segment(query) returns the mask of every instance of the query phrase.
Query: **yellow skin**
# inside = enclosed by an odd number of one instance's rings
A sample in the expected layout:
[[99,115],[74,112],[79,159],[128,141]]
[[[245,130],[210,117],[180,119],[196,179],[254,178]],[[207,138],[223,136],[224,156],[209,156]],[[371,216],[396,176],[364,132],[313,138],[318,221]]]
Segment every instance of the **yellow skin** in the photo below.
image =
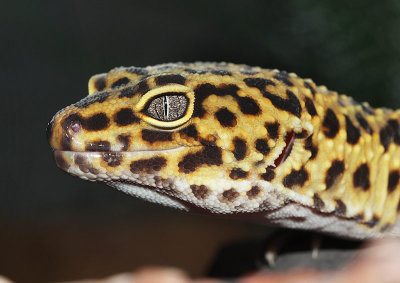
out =
[[223,63],[176,63],[137,68],[115,68],[108,73],[94,76],[89,80],[89,96],[57,113],[49,124],[47,132],[50,145],[54,149],[56,164],[66,172],[84,179],[101,182],[143,199],[189,211],[198,208],[212,213],[233,214],[244,213],[268,223],[294,228],[314,230],[350,238],[367,238],[387,235],[400,236],[400,223],[397,219],[400,195],[400,141],[399,112],[386,109],[373,109],[367,104],[356,103],[352,98],[327,90],[323,85],[318,87],[309,79],[301,79],[294,74],[255,67]]

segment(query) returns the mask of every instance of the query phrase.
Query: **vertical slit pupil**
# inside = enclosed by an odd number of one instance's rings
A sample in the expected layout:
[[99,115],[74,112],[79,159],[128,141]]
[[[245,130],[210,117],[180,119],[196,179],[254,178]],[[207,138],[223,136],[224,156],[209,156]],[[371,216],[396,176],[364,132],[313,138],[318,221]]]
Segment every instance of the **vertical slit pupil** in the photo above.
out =
[[169,112],[169,105],[168,96],[163,96],[163,105],[164,117],[167,121],[168,120]]

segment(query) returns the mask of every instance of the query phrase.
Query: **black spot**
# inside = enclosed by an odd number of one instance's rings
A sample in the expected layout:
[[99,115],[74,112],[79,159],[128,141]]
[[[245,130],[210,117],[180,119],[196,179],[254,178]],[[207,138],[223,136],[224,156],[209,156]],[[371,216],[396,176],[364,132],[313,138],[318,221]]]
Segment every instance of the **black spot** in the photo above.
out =
[[312,116],[316,116],[317,114],[317,112],[315,106],[313,102],[310,98],[306,97],[305,98],[305,105],[308,113]]
[[259,195],[261,191],[260,187],[256,186],[252,186],[252,188],[248,191],[246,193],[247,196],[250,200],[255,198]]
[[365,191],[369,189],[370,187],[369,172],[369,168],[367,164],[365,163],[361,165],[360,165],[354,173],[353,178],[353,185],[356,187],[360,187]]
[[293,86],[293,83],[288,79],[290,78],[288,73],[285,71],[281,71],[275,75],[275,78],[280,81],[284,83],[288,86]]
[[71,137],[65,133],[63,133],[62,136],[61,143],[61,147],[63,150],[67,150],[67,151],[72,149],[71,146]]
[[379,220],[380,220],[378,216],[374,215],[373,218],[368,221],[364,222],[365,225],[371,228],[375,227],[379,222]]
[[218,166],[222,164],[222,152],[220,148],[213,146],[205,146],[203,149],[195,153],[190,153],[183,157],[183,159],[178,163],[179,171],[187,174],[193,172],[198,168],[203,165],[211,166],[216,165]]
[[201,139],[200,141],[201,145],[206,146],[216,146],[215,141],[211,140]]
[[119,97],[120,98],[126,97],[129,98],[133,97],[135,94],[135,92],[134,91],[136,86],[129,86],[131,87],[127,87],[122,89],[120,94]]
[[151,144],[155,142],[159,142],[172,141],[172,132],[168,132],[151,130],[144,129],[143,131],[142,129],[142,137],[143,139]]
[[383,146],[385,150],[385,153],[388,149],[389,145],[391,141],[392,135],[393,133],[391,128],[386,126],[382,128],[379,133],[380,135],[380,141]]
[[100,172],[97,169],[93,168],[93,167],[88,161],[85,156],[80,154],[76,154],[74,158],[74,161],[81,171],[85,173],[91,173],[95,175],[96,175]]
[[277,139],[278,137],[280,123],[276,122],[271,124],[267,123],[266,122],[265,126],[268,132],[270,138],[273,139]]
[[74,163],[78,165],[86,164],[88,163],[87,159],[84,155],[80,154],[76,154],[74,157]]
[[109,96],[109,92],[101,92],[99,93],[93,94],[82,99],[74,104],[75,107],[81,108],[85,108],[92,104],[97,102],[100,103],[104,102]]
[[346,216],[347,208],[345,204],[342,200],[338,199],[335,200],[336,204],[334,213],[339,216]]
[[236,117],[233,113],[226,108],[220,108],[215,114],[216,117],[220,124],[225,127],[232,127],[236,126],[237,122]]
[[312,136],[309,136],[305,141],[305,149],[311,152],[311,155],[310,160],[316,159],[314,158],[316,157],[318,152],[318,148],[317,147],[313,145],[312,140]]
[[97,91],[101,91],[106,88],[106,84],[105,80],[106,76],[104,73],[104,75],[97,77],[94,83],[94,85]]
[[208,71],[196,69],[186,68],[185,71],[192,74],[206,74],[207,72]]
[[144,68],[136,67],[130,67],[126,68],[126,70],[127,72],[139,75],[146,75],[148,74],[148,70]]
[[122,157],[121,153],[117,152],[106,152],[102,154],[102,159],[111,167],[115,167],[120,165],[122,161]]
[[308,132],[307,130],[302,130],[302,131],[298,133],[294,133],[296,134],[294,135],[296,139],[303,139],[307,137],[309,133]]
[[105,113],[99,113],[92,116],[82,120],[82,127],[89,131],[94,131],[103,130],[107,128],[109,124],[109,120]]
[[263,154],[263,155],[267,155],[270,151],[270,149],[266,140],[264,139],[257,139],[255,144],[256,150]]
[[373,132],[369,124],[362,114],[358,112],[356,114],[356,118],[360,125],[367,133],[372,134]]
[[274,179],[275,177],[275,171],[271,168],[267,167],[269,168],[266,168],[266,172],[262,174],[261,173],[261,178],[266,181],[270,181]]
[[111,86],[111,88],[117,88],[124,85],[128,84],[131,81],[126,77],[122,77],[124,78],[121,78],[114,82]]
[[259,73],[258,71],[248,70],[242,70],[239,72],[245,75],[255,75]]
[[196,97],[195,101],[193,117],[201,117],[204,115],[205,111],[202,105],[203,101],[209,96],[213,94],[219,96],[224,96],[229,95],[233,97],[237,102],[242,112],[245,114],[257,115],[261,111],[258,105],[254,100],[249,97],[241,97],[236,93],[239,89],[237,85],[232,84],[226,85],[224,84],[218,87],[208,83],[197,86],[195,90],[195,97]]
[[310,90],[313,96],[315,96],[316,92],[316,91],[313,86],[309,83],[308,82],[304,82],[304,86]]
[[364,214],[362,213],[358,213],[358,214],[352,217],[352,219],[357,220],[355,221],[359,222],[363,221],[364,217]]
[[147,81],[143,80],[141,81],[136,85],[135,90],[138,93],[143,94],[147,93],[150,89],[147,83]]
[[301,170],[292,170],[292,172],[285,177],[284,176],[283,182],[284,186],[290,188],[297,185],[301,187],[305,184],[304,183],[308,180],[308,172],[303,168],[299,169]]
[[206,198],[209,194],[210,190],[204,185],[190,185],[190,187],[194,196],[198,199],[202,200]]
[[399,171],[395,170],[397,171],[394,171],[390,172],[388,182],[388,191],[389,193],[393,192],[396,188],[399,182],[400,176]]
[[99,152],[111,151],[110,150],[110,142],[106,141],[94,141],[92,142],[87,142],[85,148],[86,151]]
[[390,126],[386,126],[382,128],[379,133],[380,135],[380,141],[383,146],[385,150],[385,152],[387,151],[392,139],[393,132],[391,127]]
[[[172,186],[173,182],[170,178],[165,178],[167,179],[162,178],[159,176],[155,175],[154,178],[153,176],[155,185],[157,188],[156,190],[161,190],[168,193],[168,195],[177,195],[181,194],[181,192]],[[152,189],[152,187],[149,188]]]
[[325,204],[322,199],[321,199],[317,193],[314,193],[313,198],[314,208],[315,208],[320,211],[325,208]]
[[176,74],[170,74],[168,75],[161,75],[155,78],[155,81],[157,85],[178,84],[184,85],[186,80],[182,75]]
[[226,70],[212,70],[211,72],[212,74],[226,76],[224,75],[228,76],[232,76],[232,73]]
[[127,151],[129,149],[130,143],[130,136],[128,135],[124,135],[120,134],[122,135],[118,135],[117,139],[122,145],[121,151]]
[[366,114],[373,115],[374,115],[374,110],[370,107],[364,104],[361,104],[361,106],[363,110]]
[[140,119],[134,115],[134,114],[131,108],[122,108],[122,109],[118,111],[115,115],[114,120],[119,126],[124,126],[129,125],[135,123],[139,123]]
[[179,131],[180,133],[186,135],[188,137],[196,138],[198,137],[198,133],[195,125],[192,124],[184,128]]
[[269,85],[275,86],[277,84],[271,80],[266,79],[262,78],[245,78],[244,81],[248,87],[255,87],[259,89],[261,91],[265,90],[265,87]]
[[272,103],[273,105],[279,109],[289,112],[298,117],[300,117],[302,109],[299,101],[295,94],[289,90],[286,90],[286,92],[288,97],[289,98],[285,99],[279,96],[274,95],[266,91],[262,91],[264,97],[268,98]]
[[329,189],[334,183],[337,177],[341,175],[344,171],[345,170],[344,163],[343,161],[335,160],[332,164],[330,168],[327,170],[325,178],[326,189]]
[[66,160],[64,158],[62,154],[62,152],[57,150],[57,151],[54,152],[54,158],[57,166],[61,169],[65,171],[70,167],[70,166]]
[[92,131],[103,130],[107,128],[109,124],[109,120],[107,116],[103,113],[99,113],[85,119],[83,118],[78,114],[75,113],[70,115],[63,121],[62,126],[65,133],[66,133],[68,132],[68,128],[73,124],[79,124],[85,129],[89,131]]
[[323,132],[327,138],[334,138],[337,134],[339,130],[339,122],[333,110],[329,108],[328,109],[325,116],[325,117],[323,121]]
[[225,191],[222,194],[223,199],[229,202],[235,201],[234,200],[238,197],[239,197],[240,194],[233,188],[230,189]]
[[235,137],[233,141],[234,146],[234,150],[232,152],[237,161],[242,160],[245,158],[247,152],[247,148],[246,141],[237,137]]
[[393,119],[390,119],[388,122],[388,126],[391,127],[393,134],[393,141],[398,145],[400,145],[400,129],[398,121]]
[[148,159],[144,159],[131,162],[130,167],[130,171],[133,173],[143,173],[150,174],[159,171],[166,165],[167,161],[165,158],[161,157],[155,157]]
[[235,180],[240,179],[246,178],[248,176],[248,172],[241,170],[243,169],[237,168],[233,168],[231,171],[229,176],[230,178]]
[[361,135],[360,133],[360,129],[356,128],[350,119],[347,115],[345,115],[346,127],[347,137],[347,141],[348,143],[353,145],[357,144]]
[[243,114],[256,115],[261,113],[260,109],[257,103],[252,98],[248,97],[238,97],[237,100],[239,106]]
[[121,90],[121,95],[120,93],[119,98],[124,98],[122,97],[131,98],[136,94],[144,94],[148,92],[149,91],[149,87],[146,81],[144,79],[134,86],[130,86],[125,88]]
[[237,85],[232,84],[226,85],[222,85],[218,87],[208,83],[204,84],[202,84],[198,86],[195,90],[195,97],[193,117],[201,117],[204,115],[205,111],[202,105],[203,101],[209,96],[213,94],[219,96],[224,96],[229,95],[237,99],[238,95],[237,92],[239,89]]

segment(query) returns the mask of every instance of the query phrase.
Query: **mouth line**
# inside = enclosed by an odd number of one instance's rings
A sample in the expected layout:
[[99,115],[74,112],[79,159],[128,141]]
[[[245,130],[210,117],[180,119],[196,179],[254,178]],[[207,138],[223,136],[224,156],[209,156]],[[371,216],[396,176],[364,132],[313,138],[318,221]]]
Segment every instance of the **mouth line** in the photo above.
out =
[[[115,151],[111,150],[103,151],[77,151],[69,150],[53,149],[53,154],[57,155],[61,153],[72,154],[81,154],[90,156],[91,155],[100,155],[98,154],[105,155],[129,154],[152,153],[165,153],[172,152],[183,149],[188,148],[188,146],[178,146],[178,147],[167,149],[155,149],[157,150],[151,149],[131,151]],[[285,140],[285,146],[279,156],[275,160],[273,165],[268,166],[268,168],[273,170],[278,168],[290,155],[293,147],[295,136],[293,130],[286,135]],[[200,145],[198,146],[190,146],[191,148],[196,147],[205,147]]]

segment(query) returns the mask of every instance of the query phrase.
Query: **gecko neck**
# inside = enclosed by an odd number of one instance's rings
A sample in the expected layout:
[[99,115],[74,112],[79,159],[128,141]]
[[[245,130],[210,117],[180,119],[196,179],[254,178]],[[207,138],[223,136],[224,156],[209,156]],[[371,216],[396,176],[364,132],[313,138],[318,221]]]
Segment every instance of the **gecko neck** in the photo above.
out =
[[[326,111],[315,119],[312,141],[324,155],[320,154],[314,159],[319,159],[321,166],[316,166],[312,168],[315,184],[325,183],[324,188],[314,187],[314,203],[320,210],[333,213],[347,219],[353,219],[366,229],[382,232],[398,229],[400,223],[396,222],[396,217],[399,212],[399,205],[400,191],[396,189],[400,184],[400,110],[395,111],[383,108],[373,109],[367,104],[361,104],[348,97],[334,94],[319,94],[331,96],[331,99],[320,99],[321,103]],[[318,94],[315,100],[319,101]]]

